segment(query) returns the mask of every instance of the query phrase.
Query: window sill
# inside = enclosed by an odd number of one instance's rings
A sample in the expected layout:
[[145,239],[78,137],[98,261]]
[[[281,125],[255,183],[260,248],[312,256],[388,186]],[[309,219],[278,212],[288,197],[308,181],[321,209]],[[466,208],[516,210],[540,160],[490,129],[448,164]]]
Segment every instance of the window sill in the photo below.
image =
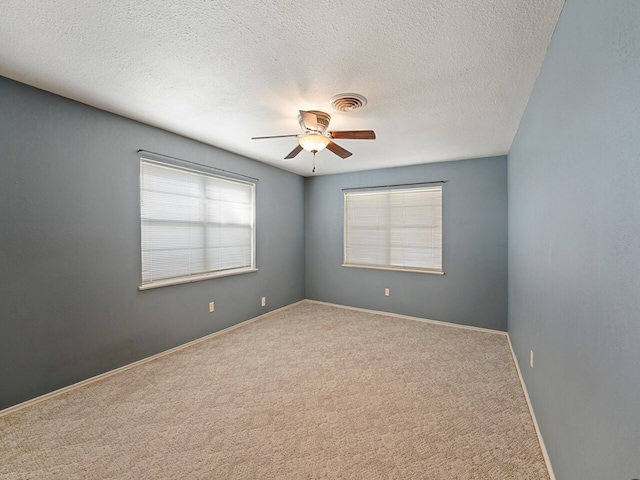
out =
[[256,268],[246,268],[244,269],[237,269],[226,271],[213,272],[204,274],[178,278],[166,279],[144,284],[138,287],[138,290],[142,291],[151,289],[164,287],[174,285],[186,284],[210,279],[256,272],[259,270]]
[[380,266],[367,265],[349,264],[342,264],[343,267],[368,269],[385,270],[392,271],[409,272],[425,274],[440,275],[445,275],[445,271],[437,270],[423,269],[412,267],[402,267]]

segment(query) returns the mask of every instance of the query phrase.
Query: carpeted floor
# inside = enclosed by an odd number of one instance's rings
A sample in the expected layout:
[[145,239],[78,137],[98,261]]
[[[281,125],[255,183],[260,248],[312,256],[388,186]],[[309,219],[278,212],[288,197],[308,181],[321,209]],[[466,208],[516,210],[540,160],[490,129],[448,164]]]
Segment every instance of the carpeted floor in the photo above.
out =
[[304,302],[242,327],[145,364],[0,417],[0,478],[5,479],[386,479],[459,479],[508,480],[549,478],[506,337],[502,335],[450,327],[312,303]]

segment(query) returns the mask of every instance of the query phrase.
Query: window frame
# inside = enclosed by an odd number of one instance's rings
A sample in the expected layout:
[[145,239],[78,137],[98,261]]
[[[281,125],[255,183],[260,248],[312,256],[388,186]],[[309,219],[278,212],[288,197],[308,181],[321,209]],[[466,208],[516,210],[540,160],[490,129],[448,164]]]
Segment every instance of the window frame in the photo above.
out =
[[[254,272],[258,270],[256,266],[256,183],[239,179],[234,177],[212,173],[203,166],[192,167],[166,161],[161,161],[143,156],[140,159],[140,228],[141,262],[140,266],[141,278],[140,290],[145,290],[162,287],[196,282],[216,278]],[[152,279],[145,281],[145,221],[165,222],[165,224],[180,223],[173,220],[162,220],[147,219],[143,218],[144,186],[144,168],[145,164],[163,168],[176,170],[197,176],[203,183],[203,188],[207,178],[211,178],[215,181],[229,182],[249,187],[250,197],[250,221],[249,225],[251,229],[250,242],[250,265],[199,271],[189,269],[187,273],[171,277],[163,277],[156,280]],[[198,221],[185,221],[185,227],[189,224],[196,225],[201,225],[204,230],[211,227],[216,222],[210,222],[204,217]],[[202,192],[198,199],[206,204],[206,193]],[[200,245],[205,246],[204,239]],[[193,248],[190,244],[189,249]]]
[[[443,206],[444,190],[442,185],[412,184],[381,188],[377,187],[366,188],[345,189],[343,199],[343,267],[409,272],[440,275],[444,275],[443,260],[444,255],[443,228]],[[353,233],[353,229],[349,230],[349,196],[364,195],[387,195],[387,206],[384,210],[388,220],[391,209],[389,205],[390,199],[393,194],[401,194],[417,191],[439,191],[439,211],[432,219],[439,220],[439,224],[432,228],[439,228],[439,266],[429,267],[393,264],[391,259],[392,255],[392,249],[391,232],[394,227],[389,221],[381,230],[387,232],[387,239],[385,244],[387,263],[366,263],[353,261],[353,255],[349,256],[349,249],[354,247],[349,242],[349,233]],[[410,224],[408,227],[415,226],[418,224]]]

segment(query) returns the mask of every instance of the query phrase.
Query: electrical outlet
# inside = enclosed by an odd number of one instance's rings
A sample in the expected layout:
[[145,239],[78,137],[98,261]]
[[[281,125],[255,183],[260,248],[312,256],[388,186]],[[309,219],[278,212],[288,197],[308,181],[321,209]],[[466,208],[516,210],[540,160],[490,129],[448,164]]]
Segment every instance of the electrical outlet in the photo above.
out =
[[210,302],[209,305],[209,312],[214,312],[214,302]]
[[534,368],[534,353],[532,349],[530,352],[530,367],[533,368]]
[[385,296],[389,296],[390,295],[390,291],[389,288],[385,288],[384,292]]
[[261,302],[261,304],[263,307],[266,306],[266,297],[262,297]]

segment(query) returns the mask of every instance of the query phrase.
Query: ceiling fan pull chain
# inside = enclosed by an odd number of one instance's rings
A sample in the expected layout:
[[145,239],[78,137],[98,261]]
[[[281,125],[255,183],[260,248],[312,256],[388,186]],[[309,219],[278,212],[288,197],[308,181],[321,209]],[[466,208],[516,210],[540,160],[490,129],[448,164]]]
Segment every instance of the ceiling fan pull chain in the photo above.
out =
[[312,173],[315,173],[315,168],[316,170],[315,163],[316,151],[311,152],[313,153],[313,166]]

